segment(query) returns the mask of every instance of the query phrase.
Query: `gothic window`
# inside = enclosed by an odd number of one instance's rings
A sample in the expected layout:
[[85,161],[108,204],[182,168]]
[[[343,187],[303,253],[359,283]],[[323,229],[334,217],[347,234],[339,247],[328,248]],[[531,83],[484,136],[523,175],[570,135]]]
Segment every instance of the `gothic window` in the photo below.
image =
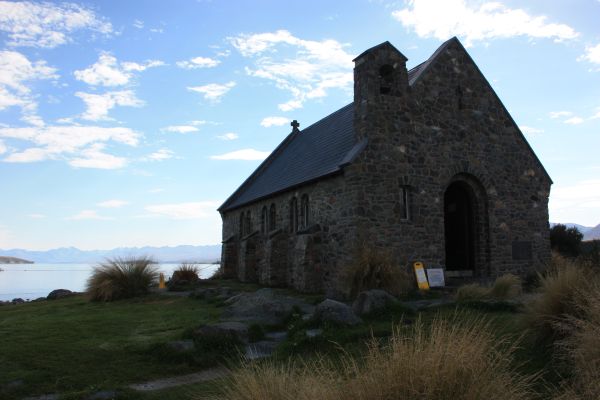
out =
[[384,64],[379,70],[380,86],[380,94],[390,94],[391,92],[393,77],[394,67],[388,64]]
[[295,197],[291,199],[290,206],[290,231],[295,233],[298,229],[298,209],[297,198]]
[[301,198],[300,217],[300,222],[301,226],[299,226],[303,229],[306,229],[308,227],[309,223],[309,202],[308,195],[304,194]]
[[265,234],[266,232],[267,234],[268,224],[268,214],[267,207],[265,206],[263,206],[261,214],[261,233]]
[[245,216],[243,211],[240,215],[239,226],[239,232],[240,236],[241,236],[245,235],[244,222],[244,220]]
[[408,187],[402,186],[404,187],[400,187],[399,195],[400,217],[403,220],[407,220],[410,218],[409,209],[409,192]]
[[245,215],[245,223],[244,221],[245,232],[246,234],[250,234],[252,230],[251,212],[249,211],[247,211]]
[[274,203],[270,205],[269,220],[269,230],[272,231],[276,229],[276,207]]

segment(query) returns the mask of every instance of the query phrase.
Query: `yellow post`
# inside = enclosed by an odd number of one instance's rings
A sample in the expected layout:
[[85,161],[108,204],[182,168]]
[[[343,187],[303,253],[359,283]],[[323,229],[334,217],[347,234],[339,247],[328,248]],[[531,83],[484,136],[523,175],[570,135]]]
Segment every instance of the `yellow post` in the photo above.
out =
[[161,272],[159,276],[159,289],[164,289],[166,288],[165,279],[164,273]]
[[426,274],[425,273],[424,267],[422,262],[415,262],[413,266],[414,268],[415,276],[417,281],[418,287],[421,290],[428,290],[430,289]]

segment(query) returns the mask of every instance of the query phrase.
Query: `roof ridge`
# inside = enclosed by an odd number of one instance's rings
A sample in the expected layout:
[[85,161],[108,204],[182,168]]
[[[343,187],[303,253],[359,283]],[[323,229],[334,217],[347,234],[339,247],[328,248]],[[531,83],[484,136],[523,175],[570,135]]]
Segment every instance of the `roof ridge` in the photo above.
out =
[[409,85],[411,85],[417,81],[420,77],[428,68],[431,64],[441,53],[450,43],[455,41],[460,42],[456,36],[454,36],[441,44],[428,59],[423,62],[416,67],[412,68],[411,71],[418,67],[420,67],[418,71],[416,71],[415,76],[410,79]]

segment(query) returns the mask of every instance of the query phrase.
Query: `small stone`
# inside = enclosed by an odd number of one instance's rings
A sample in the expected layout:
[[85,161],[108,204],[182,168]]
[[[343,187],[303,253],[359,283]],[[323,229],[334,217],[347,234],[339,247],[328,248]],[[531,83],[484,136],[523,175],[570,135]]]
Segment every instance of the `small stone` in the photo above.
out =
[[269,357],[273,354],[278,344],[277,342],[269,341],[260,341],[247,345],[246,350],[245,357],[250,360],[252,360]]
[[327,299],[316,306],[315,313],[315,319],[326,323],[327,321],[350,326],[359,324],[363,321],[359,317],[355,315],[351,307],[343,303],[331,299]]
[[60,299],[71,296],[74,294],[72,291],[65,289],[58,289],[51,291],[46,298],[48,300],[55,300]]
[[388,304],[396,301],[396,299],[384,290],[376,289],[361,292],[353,303],[352,307],[355,314],[360,315],[366,315],[385,308]]

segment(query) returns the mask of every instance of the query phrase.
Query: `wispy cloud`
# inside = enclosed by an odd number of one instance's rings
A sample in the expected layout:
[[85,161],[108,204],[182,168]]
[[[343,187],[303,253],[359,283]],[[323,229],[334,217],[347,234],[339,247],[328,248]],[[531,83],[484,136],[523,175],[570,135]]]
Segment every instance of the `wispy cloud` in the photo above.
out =
[[131,90],[124,90],[122,91],[113,91],[100,94],[96,94],[80,92],[76,92],[75,95],[83,100],[87,106],[86,110],[81,116],[82,119],[94,121],[105,120],[111,119],[107,116],[109,111],[116,106],[142,107],[145,103],[136,97],[135,93]]
[[262,160],[266,158],[270,153],[270,152],[259,151],[254,149],[243,149],[219,155],[214,155],[209,158],[219,160]]
[[288,111],[302,107],[306,100],[326,97],[329,89],[345,89],[350,90],[353,80],[352,71],[353,66],[352,62],[353,56],[344,50],[344,45],[334,40],[313,41],[301,39],[284,30],[274,32],[262,33],[249,35],[245,34],[228,38],[232,45],[245,57],[253,59],[254,65],[245,69],[248,75],[270,80],[279,88],[288,92],[293,96],[290,100],[279,105],[279,110]]
[[124,200],[113,199],[112,200],[108,200],[95,204],[99,207],[108,208],[119,208],[129,204],[129,202]]
[[594,64],[600,65],[600,43],[596,44],[598,45],[592,46],[586,46],[585,51],[585,52],[582,56],[578,58],[578,60],[582,60],[587,61]]
[[290,122],[290,119],[286,117],[271,116],[265,118],[261,121],[260,125],[264,127],[281,126],[282,126]]
[[134,72],[140,72],[150,68],[166,65],[161,60],[148,60],[143,63],[129,62],[118,62],[116,57],[108,52],[102,52],[99,56],[98,61],[94,64],[87,68],[82,70],[76,70],[74,73],[76,79],[93,86],[105,86],[110,87],[127,85],[134,76]]
[[82,210],[82,211],[72,216],[65,218],[68,220],[111,220],[114,218],[99,215],[96,210]]
[[569,117],[573,115],[573,112],[569,111],[555,111],[549,113],[550,118],[555,119],[565,117]]
[[201,86],[188,87],[187,89],[191,91],[203,94],[205,99],[212,102],[219,102],[223,96],[233,88],[236,84],[233,80],[225,84],[221,84],[213,83]]
[[225,133],[221,135],[219,135],[216,137],[222,140],[229,141],[233,140],[238,139],[239,136],[235,133],[231,133]]
[[68,163],[72,166],[78,168],[110,169],[118,169],[123,167],[128,163],[126,158],[117,156],[104,152],[105,144],[97,143],[81,151],[78,157],[71,159]]
[[168,149],[163,148],[147,156],[146,158],[151,161],[161,161],[169,159],[174,157],[174,152]]
[[572,117],[565,120],[563,122],[567,124],[576,125],[580,124],[584,122],[584,119],[580,117],[576,116],[574,117]]
[[28,217],[32,219],[42,219],[46,218],[46,215],[38,213],[31,213],[33,214],[28,214]]
[[157,216],[168,217],[174,219],[196,219],[205,218],[214,215],[219,204],[219,202],[211,201],[202,201],[198,202],[177,203],[150,205],[145,207],[146,211]]
[[215,67],[220,64],[221,60],[209,58],[207,57],[203,57],[199,56],[185,61],[179,61],[175,64],[181,68],[188,69],[211,68]]
[[520,130],[525,134],[533,136],[538,135],[544,132],[544,130],[542,129],[521,125],[523,126],[519,126]]
[[196,132],[200,130],[195,126],[191,125],[175,125],[171,126],[168,126],[164,128],[160,129],[168,132],[180,133],[184,134],[187,133]]
[[565,24],[548,22],[546,16],[540,15],[531,15],[523,9],[510,8],[497,1],[483,2],[479,1],[455,0],[438,1],[434,0],[410,0],[407,7],[392,12],[392,16],[407,28],[413,30],[419,37],[426,38],[431,37],[444,40],[455,35],[464,39],[467,46],[472,45],[476,42],[487,41],[495,39],[516,37],[547,38],[559,41],[573,39],[579,35],[573,28]]
[[0,155],[1,155],[7,152],[8,150],[7,146],[5,144],[1,139],[0,141]]
[[0,30],[6,33],[9,39],[7,43],[10,46],[25,46],[47,48],[52,48],[70,41],[69,35],[78,30],[88,30],[106,35],[111,34],[113,30],[112,25],[102,17],[96,15],[94,11],[82,5],[71,3],[33,2],[25,1],[0,1]]
[[131,25],[137,29],[143,29],[144,27],[144,22],[142,20],[136,19],[135,19]]

